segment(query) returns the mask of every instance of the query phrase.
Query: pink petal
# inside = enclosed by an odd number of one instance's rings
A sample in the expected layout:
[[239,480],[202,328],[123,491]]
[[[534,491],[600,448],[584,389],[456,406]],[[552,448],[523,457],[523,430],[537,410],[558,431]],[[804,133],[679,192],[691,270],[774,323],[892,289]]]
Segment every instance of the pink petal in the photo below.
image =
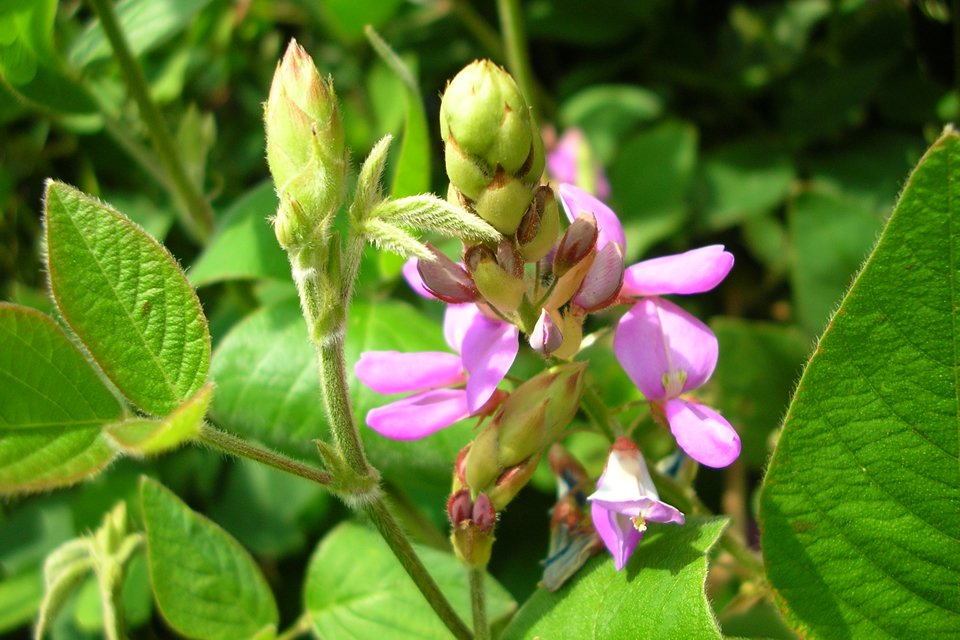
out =
[[366,418],[367,425],[385,437],[398,440],[410,440],[424,437],[471,415],[466,405],[466,394],[464,390],[439,389],[423,392],[369,411]]
[[596,218],[599,231],[597,246],[599,250],[609,242],[615,242],[621,246],[621,250],[625,251],[626,245],[625,235],[621,224],[616,214],[605,204],[585,191],[571,184],[560,184],[559,189],[560,200],[570,221],[574,221],[578,215],[585,212],[593,214]]
[[548,357],[557,349],[562,345],[563,339],[562,333],[546,310],[541,310],[541,313],[529,337],[530,346],[541,355],[544,357]]
[[407,282],[414,292],[423,297],[431,299],[437,299],[425,286],[418,269],[418,258],[411,258],[404,263],[402,269],[402,273]]
[[621,247],[615,243],[609,243],[599,251],[571,303],[587,312],[597,311],[611,304],[616,298],[623,282],[624,268],[624,262]]
[[475,304],[471,303],[464,304],[448,304],[444,316],[443,330],[445,339],[450,348],[460,354],[463,340],[467,331],[478,318],[482,318],[483,314]]
[[707,326],[676,305],[660,298],[644,298],[632,307],[620,320],[614,335],[614,352],[619,362],[633,382],[649,400],[670,399],[699,386],[708,380],[716,365],[718,353],[717,339]]
[[707,466],[718,468],[727,466],[736,460],[741,450],[740,438],[735,430],[718,412],[704,405],[678,399],[666,402],[665,413],[672,432],[679,446],[690,457]]
[[628,518],[595,502],[591,502],[591,515],[594,526],[603,543],[614,558],[616,571],[620,571],[624,568],[644,534],[635,529]]
[[626,268],[621,296],[630,296],[634,297],[673,294],[690,294],[703,292],[713,289],[723,280],[732,268],[734,261],[733,255],[725,250],[723,245],[713,245],[681,253],[643,261]]
[[468,375],[466,387],[469,409],[473,412],[478,411],[489,399],[512,365],[519,350],[518,329],[513,325],[479,315],[465,333],[462,343],[461,355],[464,368]]
[[370,351],[363,353],[355,366],[354,371],[359,380],[365,385],[376,392],[386,394],[416,391],[459,384],[465,380],[461,358],[454,354],[442,352],[424,352],[406,353],[395,351]]

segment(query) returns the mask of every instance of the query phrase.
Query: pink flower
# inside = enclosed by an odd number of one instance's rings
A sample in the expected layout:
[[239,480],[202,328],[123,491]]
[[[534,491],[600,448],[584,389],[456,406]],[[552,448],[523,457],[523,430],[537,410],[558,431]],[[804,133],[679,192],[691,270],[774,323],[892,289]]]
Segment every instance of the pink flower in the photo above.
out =
[[[512,365],[519,349],[517,327],[488,317],[473,303],[448,305],[444,321],[444,338],[454,353],[440,352],[423,352],[371,351],[363,353],[355,366],[355,373],[360,381],[375,392],[386,394],[415,392],[410,396],[370,411],[366,418],[367,425],[386,437],[401,440],[422,438],[465,418],[482,413],[495,394],[498,385]],[[416,291],[429,293],[417,284],[416,270],[405,269],[404,273]]]
[[621,365],[634,383],[652,404],[661,409],[680,448],[698,462],[711,467],[723,467],[732,463],[739,455],[741,446],[738,434],[722,416],[711,408],[679,397],[705,383],[712,374],[717,362],[718,346],[716,337],[706,325],[669,301],[656,297],[640,299],[621,319],[614,335],[614,352]]
[[684,524],[684,515],[673,507],[661,501],[641,453],[633,442],[622,436],[617,438],[611,449],[605,469],[598,482],[596,491],[587,498],[591,505],[591,514],[594,526],[601,539],[614,558],[616,570],[621,570],[626,565],[645,532],[647,522]]
[[[650,401],[662,411],[681,449],[697,461],[712,467],[726,467],[739,456],[740,440],[735,430],[721,415],[708,407],[678,397],[704,384],[712,374],[717,362],[718,347],[716,338],[707,326],[677,306],[658,297],[662,295],[700,293],[714,288],[724,279],[733,266],[734,258],[722,245],[711,245],[682,253],[643,261],[626,268],[618,297],[621,302],[633,302],[634,306],[621,318],[614,336],[614,351],[618,360],[631,379]],[[561,199],[568,213],[585,211],[594,213],[600,228],[599,233],[609,243],[625,242],[622,227],[615,213],[594,197],[570,185],[560,185]]]

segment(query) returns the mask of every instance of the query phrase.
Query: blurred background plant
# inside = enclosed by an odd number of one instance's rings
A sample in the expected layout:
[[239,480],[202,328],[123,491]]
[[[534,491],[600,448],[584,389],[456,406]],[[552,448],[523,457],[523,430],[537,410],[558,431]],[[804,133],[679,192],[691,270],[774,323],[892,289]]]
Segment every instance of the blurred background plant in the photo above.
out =
[[[935,0],[798,0],[791,2],[620,2],[616,1],[532,0],[521,6],[534,78],[525,79],[540,123],[559,133],[578,128],[610,180],[609,202],[625,223],[628,262],[720,241],[737,256],[737,267],[716,291],[684,303],[710,322],[721,343],[718,369],[705,393],[742,434],[743,457],[724,471],[703,470],[697,480],[698,493],[714,511],[730,514],[738,534],[755,545],[754,494],[790,394],[815,339],[872,245],[910,169],[945,124],[959,115],[949,5]],[[41,264],[41,197],[44,179],[53,175],[115,205],[172,249],[200,293],[214,339],[212,421],[291,453],[308,456],[324,420],[288,265],[265,219],[277,209],[264,158],[262,108],[274,69],[290,36],[295,36],[333,80],[342,103],[346,142],[355,159],[363,158],[383,134],[403,132],[387,166],[393,196],[446,191],[438,108],[445,82],[476,57],[507,64],[495,3],[458,0],[182,0],[122,0],[115,10],[175,148],[182,179],[170,178],[169,160],[151,141],[157,129],[129,84],[91,5],[72,0],[0,1],[0,298],[50,311]],[[0,505],[0,630],[25,634],[42,597],[41,563],[50,550],[97,525],[119,496],[135,500],[137,475],[146,468],[198,510],[207,513],[253,552],[279,596],[282,620],[298,618],[302,577],[314,542],[346,517],[341,506],[302,480],[193,448],[145,464],[122,461],[91,482],[54,494],[8,499]],[[352,362],[367,349],[436,350],[441,309],[410,294],[400,277],[401,259],[368,251],[351,314],[347,355]],[[452,461],[471,429],[460,424],[423,442],[399,445],[364,433],[366,444],[410,530],[426,545],[446,546],[444,508]],[[523,533],[546,530],[554,485],[545,464],[499,525],[492,572],[520,603],[536,588],[547,538]],[[721,560],[712,569],[708,588],[726,634],[791,638],[772,606],[746,591]],[[638,418],[637,393],[606,348],[590,354],[594,379],[625,425]],[[96,586],[91,578],[51,629],[57,638],[98,637]],[[151,606],[144,564],[130,567],[126,600],[130,625],[145,637],[164,632]],[[568,442],[596,477],[607,453],[604,441],[587,436]],[[358,386],[353,393],[361,415],[381,400]],[[524,351],[515,367],[530,373],[539,365]]]

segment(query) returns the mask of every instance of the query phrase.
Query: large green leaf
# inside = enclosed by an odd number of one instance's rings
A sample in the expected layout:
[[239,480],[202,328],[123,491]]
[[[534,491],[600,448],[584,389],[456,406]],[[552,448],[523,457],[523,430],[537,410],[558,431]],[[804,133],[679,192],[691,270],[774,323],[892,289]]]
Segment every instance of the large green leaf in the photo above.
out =
[[[405,640],[411,638],[444,638],[451,637],[385,543],[375,532],[355,523],[346,523],[339,526],[326,536],[317,548],[309,564],[305,587],[305,604],[318,637],[348,640]],[[418,553],[441,589],[462,619],[469,620],[471,611],[466,568],[451,554],[428,548],[418,548]],[[489,576],[485,580],[488,619],[494,624],[512,613],[516,606],[508,592]]]
[[500,637],[504,640],[540,638],[555,640],[594,638],[608,640],[677,640],[721,638],[704,591],[707,568],[707,553],[722,533],[726,520],[721,518],[690,518],[683,527],[653,525],[624,570],[617,572],[611,559],[605,554],[586,565],[567,586],[553,593],[540,589],[525,603],[513,621]]
[[141,482],[141,502],[147,542],[147,556],[151,583],[157,604],[165,620],[179,633],[187,637],[205,640],[238,640],[252,637],[266,627],[275,626],[278,621],[277,607],[269,587],[253,559],[237,542],[214,523],[193,511],[174,494],[155,481],[144,477]]
[[[129,44],[134,54],[139,55],[145,53],[186,27],[190,22],[211,0],[124,0],[116,5],[117,18]],[[85,31],[74,43],[69,55],[71,64],[81,67],[99,59],[108,58],[113,52],[100,24],[99,20],[93,20]]]
[[960,295],[960,136],[949,130],[927,153],[912,175],[878,244],[829,325],[800,382],[764,483],[761,501],[762,542],[770,580],[795,626],[818,638],[952,638],[960,627],[960,558],[957,541],[960,535],[960,469],[958,465],[958,399]]
[[45,489],[74,483],[106,466],[113,457],[113,451],[101,436],[101,425],[121,418],[123,411],[119,402],[106,387],[97,373],[63,331],[49,317],[28,308],[0,302],[0,493]]
[[148,413],[164,416],[194,394],[206,380],[210,354],[210,337],[199,301],[170,253],[122,214],[107,205],[65,184],[49,181],[45,197],[47,262],[51,294],[64,318],[89,351],[104,372],[129,400]]
[[189,282],[198,287],[226,280],[259,278],[266,277],[285,280],[290,279],[290,266],[286,255],[277,242],[273,229],[268,220],[276,211],[277,200],[272,183],[264,182],[236,201],[225,213],[214,236],[188,272]]
[[[315,456],[313,440],[324,436],[327,431],[314,350],[308,341],[306,327],[297,301],[289,300],[255,313],[234,327],[218,346],[212,365],[212,377],[218,387],[210,410],[214,420],[225,427],[296,454]],[[375,465],[390,478],[401,483],[408,490],[422,488],[438,495],[448,488],[452,462],[472,434],[472,423],[466,421],[418,441],[399,442],[384,438],[362,424],[367,411],[395,399],[372,392],[357,381],[349,370],[355,413],[368,452]],[[346,339],[346,356],[349,367],[367,350],[398,350],[408,352],[446,349],[440,327],[407,304],[394,302],[356,302],[351,307]]]

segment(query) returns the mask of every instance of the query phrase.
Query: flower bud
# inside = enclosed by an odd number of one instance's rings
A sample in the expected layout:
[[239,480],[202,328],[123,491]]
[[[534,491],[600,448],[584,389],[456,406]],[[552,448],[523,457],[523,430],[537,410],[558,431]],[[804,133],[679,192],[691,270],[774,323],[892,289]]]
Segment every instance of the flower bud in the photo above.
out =
[[295,41],[291,42],[276,70],[265,109],[265,123],[267,138],[267,160],[280,198],[289,197],[298,203],[310,228],[308,233],[318,228],[325,229],[341,204],[344,193],[347,166],[342,124],[332,82],[321,78],[311,58]]
[[556,242],[559,231],[559,207],[552,189],[548,186],[542,185],[535,190],[533,201],[521,221],[516,232],[516,240],[521,254],[526,262],[535,262],[546,256],[553,247]]
[[563,341],[563,336],[561,331],[554,322],[550,314],[544,308],[541,313],[529,337],[530,346],[541,355],[546,358],[559,348]]
[[452,525],[456,526],[463,521],[471,518],[474,506],[471,499],[469,490],[464,489],[455,492],[449,498],[447,504],[447,511],[449,519]]
[[488,496],[483,493],[479,493],[473,507],[472,515],[472,519],[475,525],[482,531],[486,533],[492,532],[496,522],[496,511]]
[[598,229],[595,217],[591,214],[581,214],[576,219],[567,229],[562,237],[553,261],[553,272],[556,277],[561,277],[572,268],[583,261],[591,251],[595,249],[598,236]]
[[615,301],[623,283],[625,269],[622,251],[619,244],[611,242],[605,245],[597,254],[593,262],[582,281],[581,286],[572,300],[572,305],[586,312],[593,312],[605,308]]
[[542,454],[538,453],[530,458],[504,471],[490,490],[490,498],[493,505],[499,509],[505,508],[527,483],[535,472],[541,458]]
[[529,188],[518,179],[499,168],[490,182],[474,201],[474,208],[477,214],[503,234],[510,235],[516,231],[525,212],[533,199],[533,195]]
[[436,297],[446,302],[456,304],[476,301],[479,297],[479,292],[469,274],[460,266],[427,242],[427,248],[434,254],[434,260],[418,259],[417,264],[417,269],[426,289]]
[[525,292],[525,284],[523,280],[523,265],[522,258],[507,239],[503,239],[500,244],[496,253],[481,245],[471,246],[467,251],[464,257],[470,274],[477,289],[484,299],[505,315],[513,313],[519,306]]
[[440,114],[442,137],[448,145],[451,139],[468,155],[476,157],[492,168],[499,166],[511,173],[518,172],[534,151],[533,139],[540,134],[534,129],[528,106],[512,77],[503,69],[487,60],[473,62],[460,71],[449,84],[442,98]]

